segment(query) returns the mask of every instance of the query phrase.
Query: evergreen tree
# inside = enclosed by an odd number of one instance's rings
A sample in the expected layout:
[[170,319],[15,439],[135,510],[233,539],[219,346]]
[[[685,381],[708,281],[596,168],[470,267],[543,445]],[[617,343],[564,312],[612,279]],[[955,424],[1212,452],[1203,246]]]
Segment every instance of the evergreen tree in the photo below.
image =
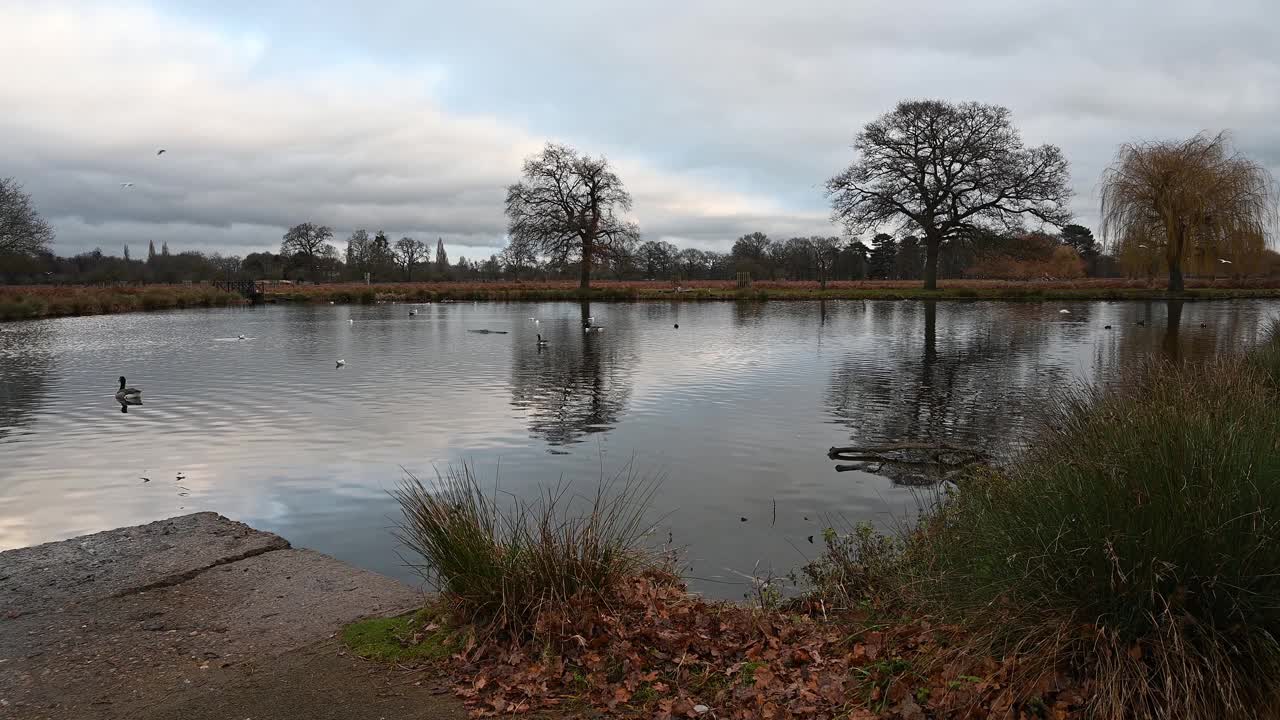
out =
[[438,238],[435,259],[437,270],[442,276],[448,274],[449,266],[448,257],[444,246],[442,238]]
[[154,262],[156,255],[156,251],[154,245],[154,240],[149,241],[149,246],[148,250],[147,263],[150,264]]
[[876,235],[874,239],[874,247],[871,251],[869,259],[869,277],[873,279],[887,279],[892,276],[894,269],[897,252],[897,244],[891,236],[882,233]]
[[123,257],[126,262],[131,260],[130,250],[127,242],[123,247]]
[[924,270],[925,258],[924,249],[918,239],[911,235],[907,235],[898,244],[894,265],[895,269],[894,276],[898,279],[921,279]]
[[166,240],[162,244],[161,253],[161,257],[169,257],[170,253]]

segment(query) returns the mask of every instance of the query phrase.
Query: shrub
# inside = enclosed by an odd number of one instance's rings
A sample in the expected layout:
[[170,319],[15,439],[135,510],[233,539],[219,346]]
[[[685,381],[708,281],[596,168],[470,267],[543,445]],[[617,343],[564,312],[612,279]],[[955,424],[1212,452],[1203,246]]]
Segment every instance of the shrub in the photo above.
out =
[[1069,394],[1051,413],[1042,440],[1020,461],[968,484],[934,520],[934,531],[920,536],[937,563],[930,588],[942,607],[961,610],[982,628],[981,636],[1002,651],[1031,657],[1025,671],[1035,674],[1065,662],[1093,679],[1093,712],[1097,717],[1270,717],[1280,689],[1280,470],[1280,402],[1273,383],[1280,365],[1280,333],[1248,358],[1221,359],[1205,364],[1156,364],[1136,369],[1114,387],[1083,389]]
[[884,607],[896,606],[902,601],[905,580],[903,546],[901,541],[879,533],[868,523],[859,523],[843,536],[830,527],[823,531],[824,548],[818,558],[804,565],[801,571],[811,588],[811,597],[822,601],[829,610],[845,609],[861,605]]
[[581,514],[575,514],[574,499],[564,485],[542,492],[534,502],[486,493],[467,465],[438,476],[434,487],[429,488],[412,475],[393,493],[404,515],[396,537],[427,561],[417,569],[438,589],[461,621],[519,641],[536,636],[539,616],[544,609],[562,607],[573,598],[607,602],[621,583],[660,567],[657,555],[642,548],[641,541],[649,526],[644,520],[657,483],[634,476],[629,467],[611,480],[603,478]]

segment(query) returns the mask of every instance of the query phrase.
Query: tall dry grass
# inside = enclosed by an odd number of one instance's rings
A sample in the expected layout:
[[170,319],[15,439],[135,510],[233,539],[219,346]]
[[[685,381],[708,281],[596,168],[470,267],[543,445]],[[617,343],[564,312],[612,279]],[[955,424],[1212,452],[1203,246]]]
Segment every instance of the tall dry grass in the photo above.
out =
[[145,310],[176,309],[198,307],[223,307],[245,303],[241,296],[209,286],[197,285],[149,285],[112,287],[48,286],[0,286],[0,321],[118,313]]
[[403,513],[396,537],[426,562],[415,567],[438,590],[460,620],[514,640],[527,640],[538,635],[538,621],[544,610],[565,606],[570,600],[585,597],[606,604],[620,584],[643,573],[661,570],[664,566],[659,554],[644,547],[644,536],[652,526],[647,520],[657,481],[638,476],[629,465],[612,478],[603,478],[587,496],[572,495],[567,484],[544,490],[533,502],[482,486],[469,465],[439,473],[430,485],[411,474],[393,494]]
[[1280,696],[1280,404],[1280,326],[1269,340],[1249,355],[1196,364],[1153,363],[1133,370],[1122,383],[1068,393],[1050,414],[1040,442],[1020,461],[970,481],[917,538],[916,558],[927,557],[930,565],[915,574],[933,604],[966,619],[987,649],[1022,657],[1028,678],[1066,667],[1091,679],[1091,711],[1099,718],[1258,718],[1275,716]]

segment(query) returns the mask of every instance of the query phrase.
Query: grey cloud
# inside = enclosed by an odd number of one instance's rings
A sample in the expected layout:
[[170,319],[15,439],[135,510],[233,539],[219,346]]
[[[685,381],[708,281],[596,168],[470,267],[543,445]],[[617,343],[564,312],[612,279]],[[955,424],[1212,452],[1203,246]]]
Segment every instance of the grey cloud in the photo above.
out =
[[[548,137],[614,158],[637,199],[636,214],[646,235],[706,247],[725,247],[734,236],[758,228],[774,234],[831,233],[820,183],[851,160],[850,142],[859,127],[904,97],[936,96],[1009,105],[1028,142],[1059,144],[1071,160],[1079,219],[1093,223],[1097,178],[1121,142],[1231,127],[1241,147],[1279,172],[1280,55],[1280,11],[1264,0],[1240,0],[1222,8],[1200,0],[1160,2],[978,0],[971,3],[814,1],[782,4],[757,0],[658,1],[608,9],[580,2],[429,4],[384,0],[377,14],[337,0],[264,4],[253,0],[199,0],[165,4],[154,12],[88,2],[80,7],[80,31],[42,38],[36,3],[19,4],[0,33],[0,50],[39,60],[28,76],[0,82],[0,105],[19,108],[0,117],[7,174],[20,175],[58,225],[61,243],[90,242],[94,227],[200,227],[227,246],[254,246],[251,228],[278,228],[306,218],[329,223],[344,233],[353,226],[384,227],[490,248],[501,243],[503,188],[517,176],[520,159]],[[163,163],[154,162],[153,145],[172,145]],[[138,182],[133,195],[121,197],[117,181]]]

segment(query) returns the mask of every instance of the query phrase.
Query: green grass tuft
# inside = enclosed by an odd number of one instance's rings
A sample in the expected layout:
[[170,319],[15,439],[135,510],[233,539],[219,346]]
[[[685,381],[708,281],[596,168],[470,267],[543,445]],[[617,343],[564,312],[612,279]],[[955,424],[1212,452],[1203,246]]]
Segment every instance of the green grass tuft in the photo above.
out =
[[399,662],[415,660],[441,660],[449,657],[459,649],[456,633],[431,621],[431,616],[423,611],[410,615],[388,618],[372,618],[356,622],[344,627],[341,633],[341,642],[355,654],[366,659],[390,662]]

